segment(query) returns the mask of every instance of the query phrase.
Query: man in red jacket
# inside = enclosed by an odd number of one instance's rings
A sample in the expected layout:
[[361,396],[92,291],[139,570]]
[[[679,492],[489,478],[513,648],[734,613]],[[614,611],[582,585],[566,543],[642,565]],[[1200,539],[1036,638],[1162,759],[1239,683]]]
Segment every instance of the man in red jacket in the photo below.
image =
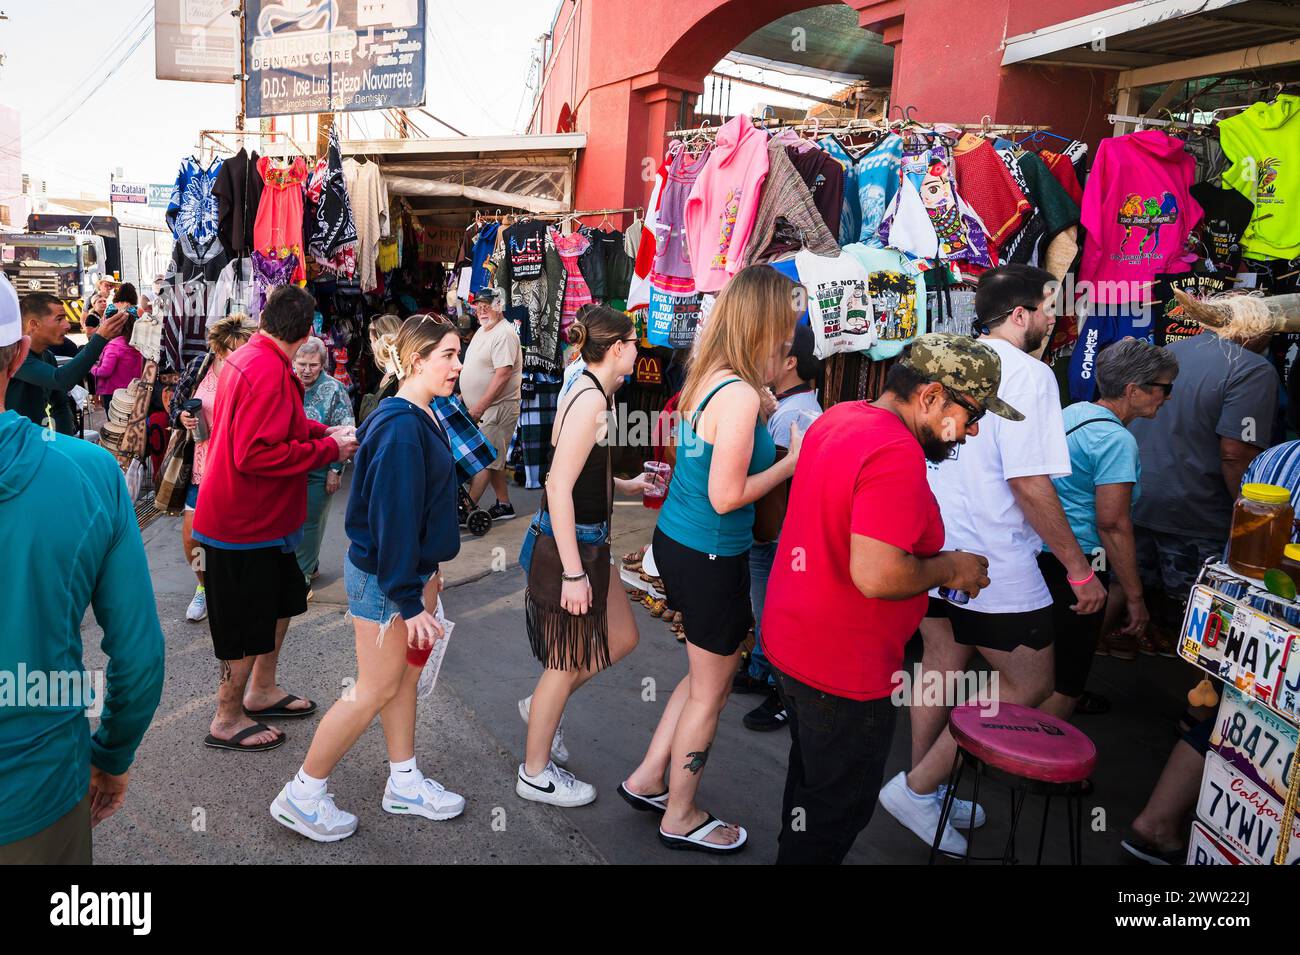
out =
[[261,315],[261,331],[227,360],[219,380],[205,468],[194,516],[193,537],[202,546],[210,629],[221,670],[217,710],[204,743],[215,748],[256,751],[278,747],[286,738],[278,728],[258,722],[260,718],[310,716],[317,704],[285,692],[276,684],[276,666],[290,618],[306,612],[306,584],[294,557],[307,512],[306,472],[352,457],[357,447],[354,428],[328,428],[305,417],[302,386],[292,370],[292,358],[311,332],[316,300],[299,286],[285,286],[273,291]]

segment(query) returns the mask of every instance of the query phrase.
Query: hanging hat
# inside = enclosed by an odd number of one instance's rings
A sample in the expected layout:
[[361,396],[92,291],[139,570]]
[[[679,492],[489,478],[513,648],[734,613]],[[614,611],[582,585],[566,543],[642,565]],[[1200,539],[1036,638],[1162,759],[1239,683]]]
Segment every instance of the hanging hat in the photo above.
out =
[[20,303],[16,291],[4,274],[0,272],[0,347],[12,345],[23,337]]

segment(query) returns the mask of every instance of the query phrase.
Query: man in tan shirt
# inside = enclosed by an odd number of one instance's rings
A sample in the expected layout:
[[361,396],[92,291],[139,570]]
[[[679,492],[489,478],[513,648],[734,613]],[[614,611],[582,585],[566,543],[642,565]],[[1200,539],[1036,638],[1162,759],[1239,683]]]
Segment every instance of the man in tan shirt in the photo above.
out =
[[475,299],[476,316],[480,326],[467,348],[460,377],[461,393],[471,416],[496,452],[496,458],[488,468],[474,476],[468,492],[476,505],[490,481],[497,501],[488,511],[494,521],[512,519],[516,514],[510,502],[505,467],[509,446],[519,419],[522,372],[522,352],[517,332],[511,322],[504,320],[501,301],[493,288],[487,287]]

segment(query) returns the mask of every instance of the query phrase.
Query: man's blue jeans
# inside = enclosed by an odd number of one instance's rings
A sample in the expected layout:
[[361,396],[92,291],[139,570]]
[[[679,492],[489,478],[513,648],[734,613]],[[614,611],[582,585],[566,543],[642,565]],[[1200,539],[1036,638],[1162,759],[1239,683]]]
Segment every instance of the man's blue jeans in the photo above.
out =
[[766,681],[770,686],[775,687],[775,678],[762,649],[761,634],[761,622],[768,581],[777,551],[777,542],[761,543],[755,542],[751,548],[749,558],[751,585],[751,603],[755,621],[755,645],[750,657],[748,675],[755,680]]

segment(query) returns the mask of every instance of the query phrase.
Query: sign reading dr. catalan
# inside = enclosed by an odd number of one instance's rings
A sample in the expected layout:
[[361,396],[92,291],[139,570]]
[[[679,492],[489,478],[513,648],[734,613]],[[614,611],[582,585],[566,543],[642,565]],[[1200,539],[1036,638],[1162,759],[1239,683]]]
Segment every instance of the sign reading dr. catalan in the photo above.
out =
[[250,78],[247,85],[247,115],[254,117],[336,111],[371,110],[422,105],[425,97],[425,3],[421,0],[247,0],[245,22],[246,65]]
[[132,203],[143,204],[148,202],[148,186],[144,184],[118,181],[111,184],[111,203]]

